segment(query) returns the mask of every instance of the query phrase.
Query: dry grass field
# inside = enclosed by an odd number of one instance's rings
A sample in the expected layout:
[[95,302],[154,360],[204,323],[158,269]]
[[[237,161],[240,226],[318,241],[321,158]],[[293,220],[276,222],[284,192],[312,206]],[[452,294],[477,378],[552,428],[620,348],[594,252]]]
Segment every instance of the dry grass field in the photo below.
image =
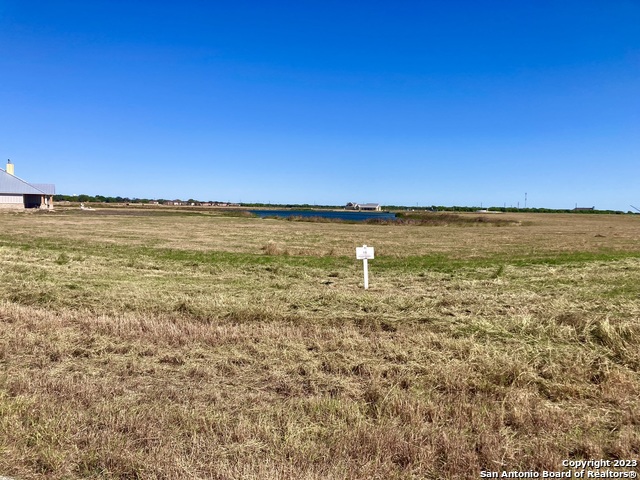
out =
[[[51,213],[0,213],[0,474],[22,479],[103,478],[140,479],[479,479],[481,470],[559,470],[563,459],[640,458],[640,217],[626,215],[501,214],[512,223],[427,226],[370,225],[296,222],[236,217],[208,212],[126,209],[61,210]],[[364,244],[376,247],[376,259],[370,262],[370,290],[362,290],[362,263],[355,260],[355,247]]]

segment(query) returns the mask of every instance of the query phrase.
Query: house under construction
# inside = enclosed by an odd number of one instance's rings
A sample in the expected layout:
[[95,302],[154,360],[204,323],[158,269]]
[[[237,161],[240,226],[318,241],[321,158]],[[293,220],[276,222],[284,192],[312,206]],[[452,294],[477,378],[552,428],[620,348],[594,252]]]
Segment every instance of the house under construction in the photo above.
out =
[[0,169],[0,210],[10,209],[14,210],[35,209],[53,209],[53,197],[55,193],[55,185],[51,184],[41,184],[29,183],[15,175],[14,164],[8,160],[6,170]]

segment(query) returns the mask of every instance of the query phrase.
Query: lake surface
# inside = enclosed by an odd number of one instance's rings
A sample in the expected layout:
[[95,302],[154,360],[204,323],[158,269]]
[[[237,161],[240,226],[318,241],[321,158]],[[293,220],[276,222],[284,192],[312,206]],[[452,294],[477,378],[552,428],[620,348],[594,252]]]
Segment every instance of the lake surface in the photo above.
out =
[[395,213],[368,211],[342,211],[320,210],[249,210],[250,213],[257,215],[262,218],[275,216],[280,217],[289,217],[293,216],[306,217],[317,217],[333,219],[337,219],[351,221],[363,221],[371,219],[377,219],[392,220],[396,218]]

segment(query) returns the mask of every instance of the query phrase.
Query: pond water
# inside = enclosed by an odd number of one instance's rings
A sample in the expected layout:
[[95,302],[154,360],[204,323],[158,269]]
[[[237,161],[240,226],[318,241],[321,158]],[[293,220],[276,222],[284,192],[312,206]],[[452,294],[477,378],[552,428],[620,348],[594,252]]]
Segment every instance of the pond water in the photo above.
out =
[[257,215],[262,218],[275,216],[280,217],[289,217],[293,216],[306,217],[317,217],[350,221],[363,221],[371,219],[377,219],[392,220],[397,217],[394,213],[370,211],[343,211],[321,210],[248,210],[253,214]]

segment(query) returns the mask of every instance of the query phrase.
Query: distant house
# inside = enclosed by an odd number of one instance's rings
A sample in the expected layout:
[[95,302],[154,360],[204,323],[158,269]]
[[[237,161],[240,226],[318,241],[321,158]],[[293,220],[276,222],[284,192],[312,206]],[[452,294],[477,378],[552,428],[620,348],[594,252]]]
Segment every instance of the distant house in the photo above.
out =
[[6,170],[0,169],[0,209],[24,210],[25,209],[53,209],[53,197],[55,194],[55,185],[51,184],[31,184],[14,175],[14,164],[8,161]]
[[380,204],[375,203],[371,203],[359,204],[354,202],[350,202],[346,204],[345,209],[348,210],[362,210],[375,211],[379,211],[382,209],[381,208]]
[[374,203],[367,203],[365,204],[360,204],[359,209],[362,210],[379,211],[382,209],[381,208],[380,204]]
[[576,212],[585,211],[594,211],[595,209],[595,207],[577,207],[572,210]]

